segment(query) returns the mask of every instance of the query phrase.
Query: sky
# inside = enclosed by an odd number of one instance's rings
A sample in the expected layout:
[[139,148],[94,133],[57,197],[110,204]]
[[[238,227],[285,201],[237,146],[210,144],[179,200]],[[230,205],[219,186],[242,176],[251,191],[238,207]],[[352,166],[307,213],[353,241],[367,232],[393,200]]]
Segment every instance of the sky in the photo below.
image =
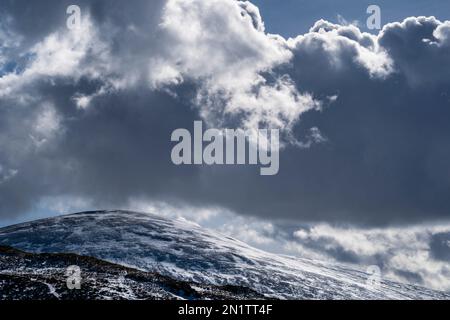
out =
[[256,0],[252,2],[258,6],[266,24],[266,30],[271,33],[280,34],[286,37],[294,37],[300,34],[306,33],[317,20],[324,19],[333,22],[338,22],[338,16],[342,17],[346,20],[350,22],[358,21],[362,30],[370,32],[365,25],[368,15],[365,13],[369,5],[378,5],[382,10],[382,24],[399,21],[412,16],[434,16],[439,19],[444,20],[448,20],[450,13],[450,2],[443,0],[386,0],[382,1],[360,0],[339,0],[335,1],[325,0],[310,1],[306,0],[287,0],[283,1],[271,0]]
[[[0,3],[0,226],[58,214],[97,209],[127,209],[152,212],[170,217],[183,217],[270,251],[329,260],[360,266],[378,265],[387,277],[450,291],[450,125],[450,4],[445,1],[380,1],[382,30],[368,30],[366,25],[368,1],[276,1],[192,0],[76,1],[80,9],[80,24],[75,28],[67,27],[67,8],[73,1],[42,0],[38,1],[7,0]],[[254,130],[260,128],[280,130],[280,166],[277,176],[261,176],[256,166],[175,165],[171,160],[171,133],[180,127],[191,131],[195,120],[202,120],[206,128]]]

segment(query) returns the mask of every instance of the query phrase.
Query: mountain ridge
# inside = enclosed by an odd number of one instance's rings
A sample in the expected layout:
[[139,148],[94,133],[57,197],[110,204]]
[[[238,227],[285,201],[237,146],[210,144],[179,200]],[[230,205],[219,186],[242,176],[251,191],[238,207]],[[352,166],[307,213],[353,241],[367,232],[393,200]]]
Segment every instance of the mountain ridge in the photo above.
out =
[[152,272],[190,283],[197,283],[208,286],[220,286],[231,285],[248,288],[265,297],[280,299],[450,299],[450,294],[414,285],[399,283],[382,278],[379,287],[371,287],[367,285],[368,274],[363,271],[344,266],[308,259],[272,254],[252,247],[238,240],[204,229],[197,225],[180,219],[171,220],[152,214],[115,210],[103,210],[83,212],[28,222],[0,228],[0,245],[5,245],[34,253],[73,253],[92,257],[147,272]]

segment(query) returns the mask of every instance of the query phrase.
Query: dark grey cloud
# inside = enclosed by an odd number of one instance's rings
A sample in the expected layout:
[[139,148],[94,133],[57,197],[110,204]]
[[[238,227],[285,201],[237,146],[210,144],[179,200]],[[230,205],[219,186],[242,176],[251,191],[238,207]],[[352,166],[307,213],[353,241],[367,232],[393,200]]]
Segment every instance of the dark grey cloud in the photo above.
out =
[[399,276],[410,282],[415,283],[421,285],[423,284],[423,279],[419,274],[405,270],[396,270],[395,273]]
[[[248,3],[234,7],[231,1],[215,1],[213,5],[197,2],[188,7],[180,1],[171,1],[168,9],[163,1],[80,1],[80,7],[91,15],[93,35],[84,42],[82,35],[75,36],[75,48],[82,47],[82,58],[69,56],[71,46],[65,46],[65,1],[5,1],[0,6],[12,19],[7,28],[22,38],[21,44],[3,54],[1,61],[14,61],[33,51],[36,44],[42,43],[37,55],[46,58],[58,43],[68,54],[56,71],[43,62],[38,65],[32,58],[24,63],[24,72],[16,71],[19,80],[0,78],[0,215],[6,217],[30,211],[44,197],[78,196],[88,199],[97,207],[122,206],[134,198],[226,207],[240,214],[306,222],[324,221],[370,225],[423,222],[449,218],[450,159],[449,90],[450,25],[431,18],[415,18],[386,26],[378,37],[362,33],[355,27],[343,27],[320,21],[305,35],[289,40],[266,35],[257,10]],[[170,133],[177,128],[191,128],[194,120],[203,119],[210,125],[247,126],[254,121],[274,127],[278,120],[286,128],[285,136],[304,141],[315,127],[327,139],[303,149],[288,139],[280,157],[280,173],[274,177],[261,177],[256,167],[176,167],[170,161]],[[336,248],[332,254],[356,261],[350,252]],[[180,20],[173,24],[163,17],[168,12]],[[53,33],[60,34],[55,43],[44,42]],[[237,113],[226,113],[230,106],[239,107]],[[85,97],[86,106],[77,98]]]
[[430,244],[430,252],[432,257],[437,260],[446,262],[450,261],[450,233],[448,232],[444,232],[435,234],[431,237]]
[[[299,87],[321,96],[337,94],[338,98],[334,104],[322,112],[305,114],[300,125],[305,127],[317,126],[325,136],[329,137],[329,143],[304,151],[293,150],[290,157],[288,152],[285,158],[297,158],[297,170],[291,170],[297,180],[305,182],[296,189],[299,199],[306,199],[297,209],[308,213],[312,220],[316,216],[323,216],[338,221],[343,218],[378,223],[398,221],[410,222],[435,218],[446,218],[450,207],[445,195],[449,185],[448,162],[450,153],[446,142],[450,136],[449,128],[445,120],[449,115],[448,76],[447,63],[435,63],[435,55],[449,58],[449,49],[446,43],[440,42],[432,35],[440,23],[433,19],[408,19],[405,23],[386,26],[378,41],[388,53],[397,52],[392,56],[395,72],[386,78],[372,78],[355,60],[358,52],[350,46],[344,46],[336,52],[328,52],[322,48],[330,43],[329,39],[317,34],[310,34],[299,42],[294,60],[295,79]],[[418,51],[425,43],[422,39],[434,39],[438,44],[427,50]],[[412,72],[423,75],[423,83],[410,76]],[[338,67],[333,59],[336,55],[341,56]],[[428,73],[418,70],[426,63]],[[402,40],[392,41],[394,35]],[[409,57],[419,55],[414,61]]]

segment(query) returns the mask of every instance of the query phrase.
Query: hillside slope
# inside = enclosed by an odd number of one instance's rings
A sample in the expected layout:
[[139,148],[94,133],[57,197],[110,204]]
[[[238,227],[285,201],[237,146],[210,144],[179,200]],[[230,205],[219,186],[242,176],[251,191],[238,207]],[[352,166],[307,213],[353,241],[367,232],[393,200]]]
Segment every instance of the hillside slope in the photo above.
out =
[[268,297],[287,299],[449,299],[450,295],[418,286],[399,283],[383,279],[379,287],[370,287],[366,285],[368,276],[365,272],[340,265],[267,253],[249,246],[239,241],[200,227],[185,221],[177,220],[173,221],[149,214],[121,211],[99,211],[74,214],[24,223],[0,229],[0,245],[9,246],[30,252],[72,253],[88,256],[144,271],[157,273],[177,280],[208,285],[234,285],[249,288]]

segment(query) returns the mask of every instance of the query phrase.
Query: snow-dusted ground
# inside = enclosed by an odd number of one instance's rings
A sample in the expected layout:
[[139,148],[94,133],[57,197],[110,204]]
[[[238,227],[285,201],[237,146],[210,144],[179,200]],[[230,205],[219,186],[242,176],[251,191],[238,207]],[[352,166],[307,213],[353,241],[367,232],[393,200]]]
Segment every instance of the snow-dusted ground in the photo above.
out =
[[[6,246],[0,246],[0,301],[7,300],[122,300],[182,300],[186,299],[197,300],[226,299],[230,300],[265,299],[266,297],[247,288],[236,286],[216,286],[185,282],[155,273],[138,270],[107,262],[95,258],[65,253],[28,253]],[[78,290],[70,290],[67,284],[67,267],[77,265],[82,271]]]
[[242,242],[202,228],[194,224],[179,220],[171,221],[154,215],[121,211],[104,211],[81,213],[29,222],[0,229],[0,245],[7,245],[30,252],[69,252],[90,256],[147,271],[155,271],[184,281],[221,285],[231,284],[249,287],[264,295],[276,298],[293,299],[450,299],[450,294],[436,291],[418,286],[403,284],[383,279],[379,286],[366,286],[369,275],[362,271],[339,265],[311,260],[272,254],[251,247]]

